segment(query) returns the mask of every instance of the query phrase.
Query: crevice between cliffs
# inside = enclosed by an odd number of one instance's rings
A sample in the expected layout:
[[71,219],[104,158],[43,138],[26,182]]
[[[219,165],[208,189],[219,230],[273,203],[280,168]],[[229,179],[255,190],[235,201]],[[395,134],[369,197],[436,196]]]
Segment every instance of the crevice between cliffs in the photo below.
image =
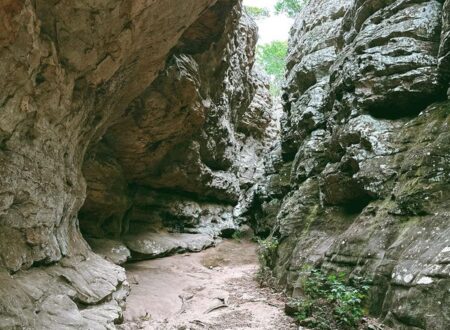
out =
[[[314,303],[304,308],[306,274],[338,274],[347,281],[363,277],[368,283],[365,314],[356,326],[401,329],[449,329],[449,263],[450,105],[444,94],[450,92],[450,0],[408,1],[313,0],[305,2],[291,29],[282,98],[283,116],[279,121],[269,90],[269,81],[255,66],[256,24],[243,10],[240,0],[133,1],[5,0],[0,4],[0,247],[0,329],[134,329],[138,327],[243,327],[258,329],[293,328],[297,327],[280,310],[285,306],[304,327],[316,327]],[[145,302],[159,309],[161,319],[151,320],[148,309],[139,310],[140,294],[156,287],[160,295]],[[292,298],[257,286],[253,276],[260,265],[266,281]],[[266,252],[258,262],[254,244],[239,235],[268,238],[261,243]],[[135,289],[128,316],[124,312],[131,285]],[[164,319],[169,311],[177,313],[183,324]],[[326,326],[347,329],[334,319]],[[201,250],[223,241],[216,249]]]

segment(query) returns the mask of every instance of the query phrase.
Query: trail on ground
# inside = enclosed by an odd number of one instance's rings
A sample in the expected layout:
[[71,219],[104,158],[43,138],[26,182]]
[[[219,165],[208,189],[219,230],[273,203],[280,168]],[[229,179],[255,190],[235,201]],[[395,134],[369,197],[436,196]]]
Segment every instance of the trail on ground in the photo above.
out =
[[285,329],[296,329],[294,321],[283,313],[284,301],[283,296],[267,288],[261,288],[255,280],[258,264],[255,244],[248,242],[239,242],[235,240],[227,240],[215,247],[199,253],[191,254],[182,254],[169,257],[130,264],[126,267],[132,290],[127,302],[123,329],[150,329],[154,330],[191,329],[209,329],[213,330],[238,329],[258,329],[262,330]]

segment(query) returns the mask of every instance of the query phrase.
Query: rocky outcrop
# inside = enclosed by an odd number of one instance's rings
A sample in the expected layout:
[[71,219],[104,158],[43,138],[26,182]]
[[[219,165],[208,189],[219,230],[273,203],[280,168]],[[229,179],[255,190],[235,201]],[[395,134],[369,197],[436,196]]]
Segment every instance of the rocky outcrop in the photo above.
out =
[[450,1],[446,0],[443,5],[442,12],[443,12],[442,21],[441,40],[439,50],[439,71],[441,75],[441,81],[445,87],[446,82],[449,89],[446,94],[450,97],[450,88],[449,84],[450,78],[450,20]]
[[260,236],[272,232],[280,238],[273,273],[294,297],[299,293],[299,272],[306,264],[368,278],[371,282],[369,312],[397,329],[449,329],[449,263],[450,105],[447,99],[450,85],[450,0],[311,0],[298,17],[291,34],[280,141],[275,138],[278,130],[265,80],[254,71],[255,24],[242,14],[239,0],[135,1],[4,0],[0,5],[0,297],[0,328],[109,329],[121,321],[123,304],[129,288],[122,268],[115,265],[134,259],[152,258],[182,251],[196,251],[211,245],[217,235],[228,235],[241,224],[248,221]]
[[[111,0],[95,6],[88,3],[76,4],[70,1],[20,1],[10,0],[2,3],[2,69],[1,123],[2,167],[2,235],[12,238],[14,255],[2,248],[2,265],[13,272],[37,262],[54,262],[76,249],[68,237],[75,237],[77,213],[83,202],[85,186],[81,171],[85,151],[89,144],[103,134],[105,128],[122,115],[128,105],[149,85],[164,66],[167,55],[176,44],[188,26],[192,25],[213,1],[187,2],[180,7],[174,2],[160,8],[156,3],[125,5],[120,1]],[[174,23],[168,23],[169,16]]]
[[449,142],[450,104],[445,100],[449,82],[448,41],[448,1],[412,1],[312,0],[300,13],[291,32],[284,99],[284,114],[282,125],[281,150],[273,154],[275,169],[257,195],[262,204],[256,216],[263,221],[275,215],[274,232],[280,238],[274,274],[293,296],[299,295],[300,284],[299,275],[306,265],[314,265],[330,271],[343,271],[352,276],[363,276],[371,281],[369,304],[370,313],[396,329],[445,329],[450,326],[448,292],[450,285],[450,272],[447,257],[449,248],[449,212],[448,195],[450,180]]
[[[121,263],[131,256],[125,245],[136,234],[173,231],[208,234],[208,239],[199,245],[208,245],[212,236],[237,225],[231,209],[262,174],[258,167],[271,136],[266,128],[273,126],[266,84],[253,70],[255,38],[255,25],[242,15],[239,0],[154,1],[38,1],[5,0],[0,5],[0,209],[0,269],[1,273],[0,328],[41,328],[94,329],[113,328],[121,319],[121,307],[128,289],[123,269],[94,254],[80,233],[79,227],[94,249],[113,262]],[[128,246],[138,246],[136,253],[145,253],[135,241]],[[183,244],[194,251],[198,244]]]
[[114,324],[121,321],[124,301],[129,291],[124,269],[109,262],[91,252],[81,256],[65,257],[56,265],[45,267],[34,267],[28,270],[24,270],[12,275],[3,269],[0,273],[1,284],[0,311],[1,315],[0,324],[0,329],[114,329]]
[[[87,155],[83,170],[87,181],[87,199],[80,213],[81,230],[88,237],[123,239],[136,258],[151,257],[181,250],[187,246],[184,238],[190,235],[168,235],[168,233],[196,233],[210,235],[209,241],[223,232],[237,228],[239,220],[233,214],[233,208],[245,193],[264,173],[262,164],[264,151],[271,145],[276,129],[275,121],[270,112],[271,102],[264,79],[253,70],[256,35],[256,26],[248,17],[242,16],[239,7],[228,1],[217,3],[216,17],[212,19],[209,12],[203,15],[198,22],[188,29],[174,49],[165,69],[158,77],[139,97],[134,100],[116,124],[109,128],[100,142],[92,146]],[[185,40],[198,33],[199,25],[209,26],[213,29],[222,28],[216,41],[205,37],[204,44]],[[143,245],[168,247],[163,249],[142,248]],[[163,243],[161,237],[168,237],[167,244]]]

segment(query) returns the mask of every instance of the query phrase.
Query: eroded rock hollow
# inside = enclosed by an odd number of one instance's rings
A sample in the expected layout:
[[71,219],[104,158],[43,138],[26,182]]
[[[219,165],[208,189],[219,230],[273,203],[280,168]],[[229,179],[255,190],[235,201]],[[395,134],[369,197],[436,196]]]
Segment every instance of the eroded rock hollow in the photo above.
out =
[[[128,290],[124,270],[110,262],[122,263],[130,257],[147,258],[183,250],[199,250],[213,243],[213,237],[235,229],[244,218],[233,210],[236,205],[246,206],[241,198],[263,174],[263,156],[276,137],[277,125],[270,112],[271,102],[265,79],[253,70],[257,25],[242,13],[240,2],[235,0],[155,1],[31,1],[9,0],[0,4],[1,30],[0,169],[0,277],[0,328],[67,329],[89,329],[109,327],[120,321],[124,299]],[[101,255],[94,254],[85,240]]]
[[1,0],[0,15],[0,329],[105,329],[121,322],[128,286],[124,269],[116,264],[184,251],[197,251],[213,244],[215,237],[228,236],[241,225],[250,225],[257,234],[276,236],[280,242],[273,261],[273,274],[290,295],[298,296],[300,272],[306,264],[370,278],[369,313],[395,329],[448,329],[450,325],[450,202],[450,105],[447,101],[450,77],[450,0],[311,0],[299,14],[291,32],[283,101],[284,112],[280,131],[266,80],[255,67],[256,24],[244,13],[240,0],[129,1]]

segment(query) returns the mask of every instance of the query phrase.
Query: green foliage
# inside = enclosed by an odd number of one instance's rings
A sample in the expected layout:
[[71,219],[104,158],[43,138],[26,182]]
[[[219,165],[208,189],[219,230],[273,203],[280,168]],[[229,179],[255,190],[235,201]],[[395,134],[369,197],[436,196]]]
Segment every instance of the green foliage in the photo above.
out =
[[332,274],[328,275],[317,269],[307,270],[301,280],[302,297],[291,301],[289,304],[296,310],[295,316],[301,325],[315,329],[325,330],[340,329],[356,329],[364,315],[363,303],[369,288],[361,278],[353,278],[349,281],[345,281],[345,274],[341,273],[337,275]]
[[307,0],[278,0],[278,1],[275,6],[275,10],[277,14],[284,13],[290,17],[292,18],[296,16],[296,15],[302,8],[307,2]]
[[235,230],[232,235],[232,239],[236,240],[240,242],[244,236],[244,233],[243,232],[239,230]]
[[445,119],[449,117],[450,115],[450,104],[447,103],[439,107],[437,112],[440,114],[439,118]]
[[261,285],[274,287],[274,281],[271,269],[273,268],[276,256],[279,241],[274,237],[269,236],[266,240],[258,239],[259,248],[258,246],[258,255],[260,263],[260,268],[257,274],[257,279]]
[[271,76],[271,89],[272,95],[276,96],[280,95],[282,82],[284,78],[285,67],[286,63],[287,52],[288,46],[286,41],[273,41],[273,42],[266,44],[258,46],[257,51],[257,61],[267,74]]
[[251,6],[244,6],[245,10],[249,16],[256,20],[266,17],[269,17],[270,15],[269,11],[267,8],[263,8]]
[[258,241],[259,246],[258,250],[258,254],[260,261],[261,264],[265,266],[271,266],[271,265],[276,254],[276,252],[278,245],[278,240],[274,237],[268,237],[268,238],[264,240],[260,239]]
[[273,75],[278,78],[283,78],[286,58],[287,52],[287,41],[274,41],[273,42],[266,44],[258,46],[257,51],[257,58],[263,66],[265,70],[268,74]]

